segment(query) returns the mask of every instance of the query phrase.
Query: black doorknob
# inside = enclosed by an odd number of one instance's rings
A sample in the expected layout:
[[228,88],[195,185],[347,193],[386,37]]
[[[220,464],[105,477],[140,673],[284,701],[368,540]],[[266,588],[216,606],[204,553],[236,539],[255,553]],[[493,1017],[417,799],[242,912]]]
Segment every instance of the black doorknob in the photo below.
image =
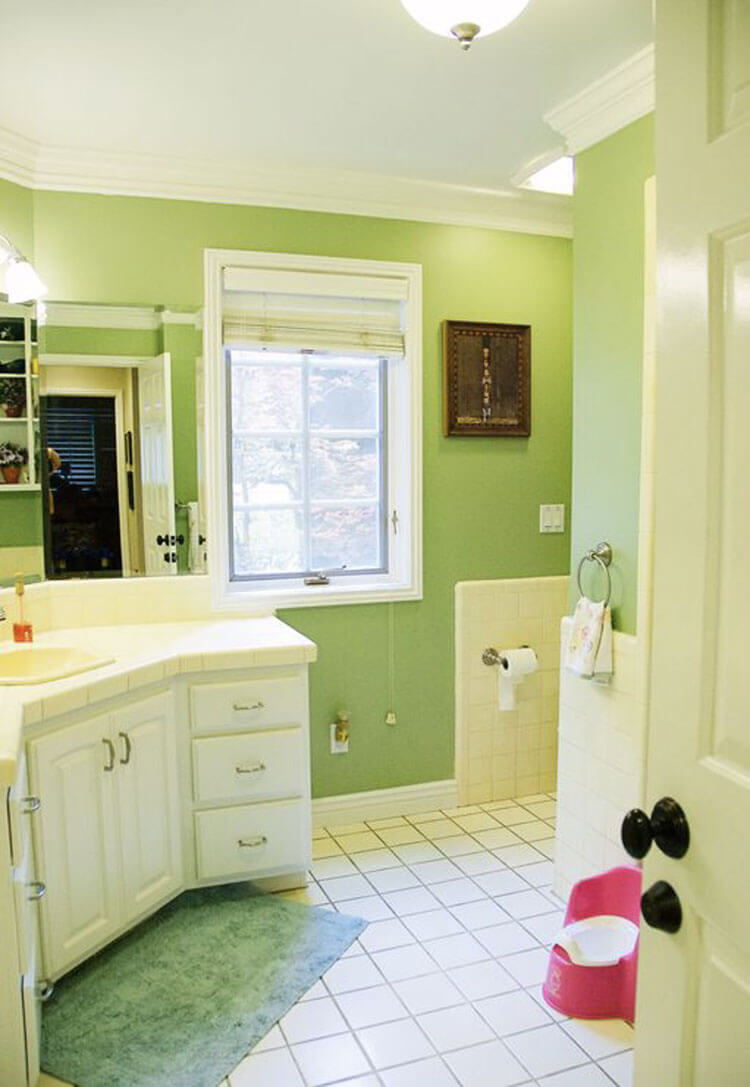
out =
[[673,798],[664,797],[655,804],[650,818],[641,809],[632,809],[624,818],[621,828],[621,839],[626,852],[635,859],[642,859],[648,852],[653,840],[666,855],[676,859],[683,857],[688,849],[690,840],[689,827],[684,811]]
[[680,930],[682,919],[682,912],[680,900],[674,888],[668,883],[664,881],[659,881],[654,884],[641,896],[641,912],[646,923],[651,927],[673,934]]

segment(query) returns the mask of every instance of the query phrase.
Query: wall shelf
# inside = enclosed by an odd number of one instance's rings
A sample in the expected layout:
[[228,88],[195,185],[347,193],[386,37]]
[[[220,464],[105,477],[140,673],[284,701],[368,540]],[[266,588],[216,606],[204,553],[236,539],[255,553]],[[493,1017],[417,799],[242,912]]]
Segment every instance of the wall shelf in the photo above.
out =
[[[0,437],[5,441],[25,449],[27,453],[27,462],[23,469],[23,483],[5,483],[0,474],[0,490],[6,494],[40,490],[40,473],[44,466],[40,441],[40,425],[38,417],[38,383],[34,384],[37,350],[35,311],[33,307],[24,305],[0,305],[0,320],[15,336],[23,332],[24,339],[0,339],[0,363],[14,361],[18,363],[23,359],[23,373],[5,372],[0,364],[0,382],[12,381],[14,390],[20,393],[17,382],[23,381],[25,386],[25,404],[21,405],[15,397],[13,403],[30,414],[14,417],[0,414]],[[6,386],[6,392],[10,393],[10,386]]]

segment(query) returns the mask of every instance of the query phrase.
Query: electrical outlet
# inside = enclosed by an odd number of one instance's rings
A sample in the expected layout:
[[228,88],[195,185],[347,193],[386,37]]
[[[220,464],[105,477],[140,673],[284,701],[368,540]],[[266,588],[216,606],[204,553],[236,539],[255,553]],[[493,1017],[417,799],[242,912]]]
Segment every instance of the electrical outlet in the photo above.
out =
[[553,505],[540,505],[539,532],[543,534],[554,533],[563,533],[565,530],[565,508],[564,504],[555,504]]
[[330,753],[333,755],[348,754],[349,747],[349,743],[348,739],[340,743],[336,738],[336,732],[337,726],[335,722],[334,722],[329,725],[330,731]]
[[397,722],[396,712],[390,709],[385,716],[385,723],[390,726],[395,726]]

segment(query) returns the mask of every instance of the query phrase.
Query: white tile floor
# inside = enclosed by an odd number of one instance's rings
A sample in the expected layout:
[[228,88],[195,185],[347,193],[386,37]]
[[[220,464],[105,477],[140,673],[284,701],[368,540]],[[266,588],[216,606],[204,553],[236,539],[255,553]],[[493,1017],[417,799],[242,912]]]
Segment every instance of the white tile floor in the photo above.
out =
[[[555,796],[542,794],[491,804],[328,828],[316,832],[311,884],[285,896],[365,918],[371,922],[360,939],[262,1040],[221,1087],[506,1087],[536,1084],[546,1087],[631,1087],[633,1031],[624,1022],[568,1020],[545,1006],[541,993],[549,946],[562,920],[563,903],[551,892]],[[43,1076],[38,1087],[52,1087],[59,1082]]]

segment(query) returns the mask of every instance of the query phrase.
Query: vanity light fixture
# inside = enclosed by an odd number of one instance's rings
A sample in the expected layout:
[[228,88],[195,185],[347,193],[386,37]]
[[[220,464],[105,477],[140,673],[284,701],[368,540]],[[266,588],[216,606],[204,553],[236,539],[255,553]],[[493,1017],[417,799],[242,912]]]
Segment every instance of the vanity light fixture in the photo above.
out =
[[6,236],[0,234],[0,264],[5,264],[5,290],[9,303],[23,303],[40,300],[47,292],[47,288],[38,275],[31,264]]
[[403,6],[414,19],[429,31],[445,37],[455,37],[464,51],[468,50],[475,38],[488,35],[500,30],[515,20],[528,5],[531,0],[401,0]]

